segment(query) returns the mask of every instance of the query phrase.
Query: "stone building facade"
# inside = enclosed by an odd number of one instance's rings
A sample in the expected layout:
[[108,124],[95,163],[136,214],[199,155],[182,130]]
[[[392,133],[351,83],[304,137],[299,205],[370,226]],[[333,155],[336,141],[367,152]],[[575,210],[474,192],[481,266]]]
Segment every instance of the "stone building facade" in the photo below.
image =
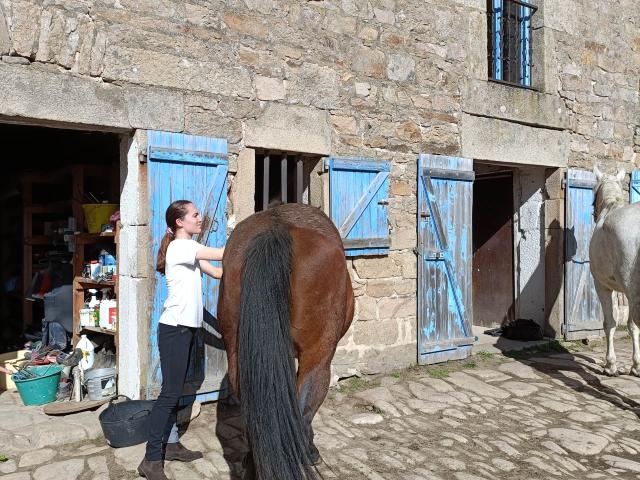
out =
[[[566,168],[591,169],[595,161],[609,169],[638,167],[640,147],[639,103],[640,51],[640,10],[634,0],[534,0],[532,90],[488,81],[487,0],[229,0],[225,1],[125,0],[0,0],[0,122],[119,132],[122,136],[122,194],[121,307],[138,322],[122,326],[120,342],[128,353],[129,374],[121,378],[120,390],[136,397],[143,377],[152,278],[145,170],[139,154],[145,150],[145,130],[161,130],[228,139],[229,147],[229,228],[253,212],[256,154],[269,149],[317,156],[362,157],[390,161],[389,222],[391,245],[387,255],[348,259],[357,301],[355,323],[340,345],[334,362],[338,375],[376,371],[416,363],[417,325],[417,160],[420,153],[470,158],[489,169],[502,165],[512,170],[514,182],[514,220],[513,227],[515,316],[535,319],[551,334],[560,336],[563,319],[564,192],[562,181]],[[326,209],[328,192],[322,187],[311,202]],[[324,173],[320,166],[315,170],[321,186]]]

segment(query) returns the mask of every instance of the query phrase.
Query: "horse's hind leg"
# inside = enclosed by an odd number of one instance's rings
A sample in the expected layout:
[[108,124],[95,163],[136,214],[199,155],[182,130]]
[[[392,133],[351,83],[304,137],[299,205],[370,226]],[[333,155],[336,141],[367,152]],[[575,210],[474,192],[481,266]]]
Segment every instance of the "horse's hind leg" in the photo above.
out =
[[297,379],[298,397],[300,407],[304,420],[309,440],[309,448],[308,453],[311,463],[315,465],[319,463],[321,457],[317,448],[314,443],[314,434],[312,426],[312,421],[319,408],[327,395],[330,383],[331,369],[331,355],[327,358],[320,358],[312,352],[305,352],[300,355],[298,367],[298,375]]
[[602,306],[604,318],[604,328],[607,345],[606,362],[604,370],[605,374],[612,376],[618,375],[614,345],[614,337],[616,326],[616,320],[613,314],[612,290],[608,289],[603,286],[596,280],[595,283],[596,290]]
[[640,377],[640,298],[632,300],[629,300],[629,315],[627,327],[632,339],[633,347],[633,364],[629,374]]

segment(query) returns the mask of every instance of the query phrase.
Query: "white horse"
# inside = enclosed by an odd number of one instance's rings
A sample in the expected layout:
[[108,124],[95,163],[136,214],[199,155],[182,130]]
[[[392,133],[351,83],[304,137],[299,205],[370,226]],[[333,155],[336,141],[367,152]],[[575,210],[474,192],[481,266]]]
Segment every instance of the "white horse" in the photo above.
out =
[[604,313],[604,327],[607,343],[606,365],[604,370],[607,375],[618,375],[613,342],[616,323],[614,316],[612,293],[616,291],[624,293],[629,300],[629,318],[627,326],[633,342],[633,364],[629,373],[640,377],[640,203],[629,205],[621,181],[626,177],[623,169],[616,175],[603,174],[595,165],[594,170],[597,180],[597,184],[594,189],[595,225],[589,248],[590,266],[596,289]]

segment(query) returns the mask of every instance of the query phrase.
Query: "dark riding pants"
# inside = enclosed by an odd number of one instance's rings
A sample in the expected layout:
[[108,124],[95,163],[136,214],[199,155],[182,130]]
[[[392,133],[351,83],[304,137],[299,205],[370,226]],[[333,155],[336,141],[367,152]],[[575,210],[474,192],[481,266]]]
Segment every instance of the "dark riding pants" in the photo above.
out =
[[196,329],[180,325],[174,326],[159,324],[158,329],[158,343],[162,376],[162,383],[161,392],[154,405],[149,418],[149,435],[145,456],[147,460],[153,461],[162,460],[162,446],[167,440],[176,421],[176,413],[179,400],[183,393],[187,370]]

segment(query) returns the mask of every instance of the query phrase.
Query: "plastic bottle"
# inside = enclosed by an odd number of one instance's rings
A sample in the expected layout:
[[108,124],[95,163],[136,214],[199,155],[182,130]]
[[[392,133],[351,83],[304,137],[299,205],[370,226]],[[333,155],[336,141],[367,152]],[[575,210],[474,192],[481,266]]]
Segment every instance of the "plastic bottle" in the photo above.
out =
[[82,370],[86,370],[90,369],[93,365],[95,360],[94,347],[91,341],[83,334],[80,339],[80,340],[75,348],[80,348],[83,354],[83,357],[79,365]]
[[109,309],[109,323],[110,327],[112,330],[116,330],[117,320],[117,302],[114,298],[114,300],[111,300],[112,304],[112,305]]
[[115,274],[116,268],[116,262],[115,257],[105,250],[102,250],[99,257],[99,261],[101,265],[101,270],[103,274]]
[[109,322],[109,309],[111,305],[109,298],[109,289],[102,289],[102,300],[100,301],[99,314],[99,327],[105,329],[110,329]]
[[112,299],[107,300],[103,300],[100,305],[100,327],[105,329],[112,330],[116,329],[114,324],[116,317],[115,310],[117,306],[116,300]]
[[96,304],[100,303],[99,302],[97,298],[97,293],[99,292],[95,289],[88,289],[88,291],[91,296],[91,297],[88,303],[88,308],[94,308]]
[[99,326],[99,307],[100,303],[97,297],[97,289],[88,289],[89,294],[90,292],[91,298],[88,303],[88,307],[91,311],[91,317],[90,326]]
[[84,327],[85,326],[93,326],[92,320],[93,310],[88,307],[88,303],[85,303],[85,304],[79,313],[80,315],[80,325]]

